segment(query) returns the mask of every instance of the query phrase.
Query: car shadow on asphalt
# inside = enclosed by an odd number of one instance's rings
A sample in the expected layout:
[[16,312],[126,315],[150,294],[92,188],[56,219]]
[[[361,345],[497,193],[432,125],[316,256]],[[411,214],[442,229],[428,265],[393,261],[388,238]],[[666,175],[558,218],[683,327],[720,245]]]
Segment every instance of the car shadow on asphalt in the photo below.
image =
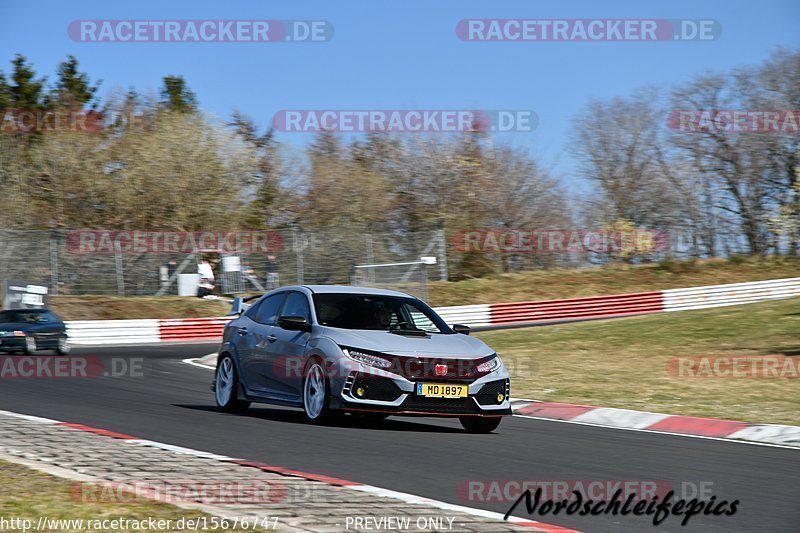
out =
[[[436,433],[464,433],[464,429],[451,427],[444,425],[437,425],[441,420],[428,419],[428,423],[417,422],[410,418],[389,418],[379,423],[368,423],[353,415],[347,415],[343,419],[326,427],[366,430]],[[229,416],[247,417],[286,423],[308,425],[301,411],[287,408],[251,407],[246,412],[239,414],[229,414]],[[176,407],[224,414],[216,406],[209,405],[171,404]]]

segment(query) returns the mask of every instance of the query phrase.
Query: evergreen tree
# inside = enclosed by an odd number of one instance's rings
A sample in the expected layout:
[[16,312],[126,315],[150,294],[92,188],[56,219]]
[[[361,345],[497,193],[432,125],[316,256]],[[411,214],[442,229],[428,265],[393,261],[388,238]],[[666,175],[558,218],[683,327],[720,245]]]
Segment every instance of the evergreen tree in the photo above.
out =
[[36,74],[33,68],[21,54],[17,54],[12,62],[13,68],[11,79],[13,84],[10,86],[11,104],[16,107],[22,109],[34,109],[46,107],[46,102],[44,98],[43,89],[45,83],[45,79],[36,80]]
[[196,95],[191,91],[182,76],[178,76],[168,75],[163,78],[164,85],[161,91],[162,105],[167,109],[180,112],[189,112],[194,111],[197,107]]
[[92,101],[99,84],[94,86],[91,85],[87,74],[79,71],[77,59],[70,54],[67,59],[58,65],[57,73],[58,79],[56,86],[52,94],[52,99],[59,107],[76,108],[80,109]]

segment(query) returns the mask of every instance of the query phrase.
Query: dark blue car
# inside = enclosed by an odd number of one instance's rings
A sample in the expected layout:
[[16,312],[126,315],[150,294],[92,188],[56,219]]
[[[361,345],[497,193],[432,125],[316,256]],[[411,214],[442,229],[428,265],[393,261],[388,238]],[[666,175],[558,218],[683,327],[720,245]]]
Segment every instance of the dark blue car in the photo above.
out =
[[17,309],[0,311],[0,351],[7,352],[19,352],[31,354],[39,350],[50,349],[54,350],[60,355],[65,355],[69,353],[70,347],[65,323],[52,311],[45,309]]

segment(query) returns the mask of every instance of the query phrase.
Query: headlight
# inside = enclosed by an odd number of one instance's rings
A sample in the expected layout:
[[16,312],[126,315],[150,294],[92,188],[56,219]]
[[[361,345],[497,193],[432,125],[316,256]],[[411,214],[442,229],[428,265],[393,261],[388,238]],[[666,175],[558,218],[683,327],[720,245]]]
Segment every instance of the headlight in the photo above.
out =
[[492,359],[481,364],[476,367],[476,370],[480,373],[490,373],[496,370],[501,364],[499,356],[495,355]]
[[27,334],[23,331],[16,330],[18,331],[13,331],[12,334],[14,336],[25,337],[26,335]]
[[392,362],[384,358],[361,351],[356,349],[343,347],[342,350],[347,357],[357,362],[379,368],[388,368],[392,366]]

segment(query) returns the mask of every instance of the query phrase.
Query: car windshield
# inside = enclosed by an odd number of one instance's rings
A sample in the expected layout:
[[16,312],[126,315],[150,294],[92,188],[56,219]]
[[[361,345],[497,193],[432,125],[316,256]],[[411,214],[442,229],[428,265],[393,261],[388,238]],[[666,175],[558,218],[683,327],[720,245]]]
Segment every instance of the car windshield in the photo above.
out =
[[427,333],[453,333],[450,329],[432,309],[419,300],[407,297],[361,294],[335,293],[327,293],[313,295],[318,323],[322,325],[346,329],[379,330],[399,332],[408,331],[423,331]]
[[26,322],[31,323],[38,322],[44,315],[39,312],[35,312],[20,310],[21,311],[11,310],[0,311],[0,322],[7,323],[24,323]]

